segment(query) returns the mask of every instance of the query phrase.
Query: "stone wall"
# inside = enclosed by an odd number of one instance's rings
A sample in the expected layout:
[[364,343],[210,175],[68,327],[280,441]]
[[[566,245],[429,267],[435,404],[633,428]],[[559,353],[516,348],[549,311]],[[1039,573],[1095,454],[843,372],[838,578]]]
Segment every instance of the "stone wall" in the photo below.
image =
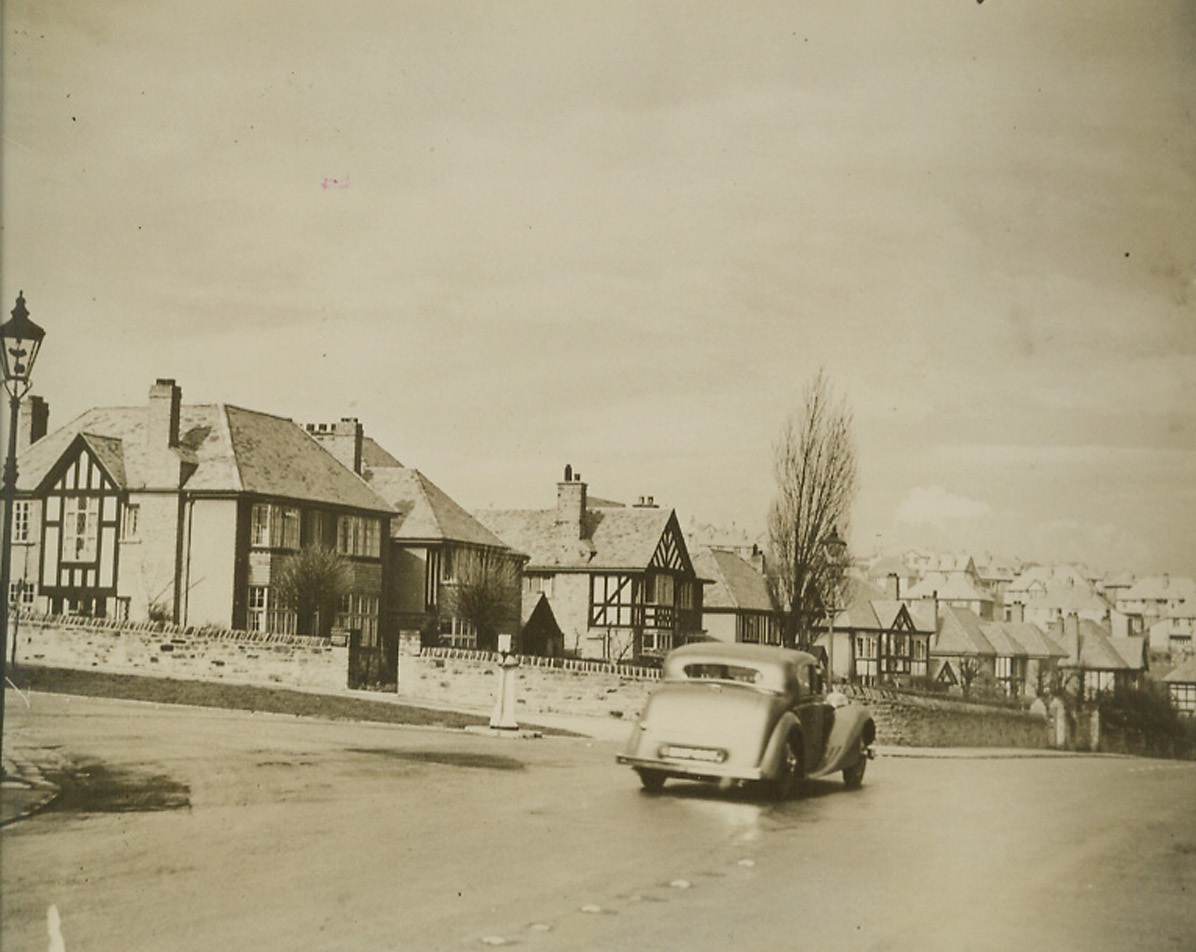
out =
[[[561,713],[632,719],[639,715],[649,691],[657,681],[619,675],[604,664],[579,665],[579,670],[535,666],[524,662],[515,672],[517,717],[547,713]],[[501,667],[497,659],[483,661],[480,653],[444,652],[442,656],[422,655],[405,649],[400,651],[398,692],[403,700],[487,711],[494,706]]]
[[344,691],[347,681],[348,647],[331,644],[328,639],[207,629],[190,631],[169,626],[159,630],[149,625],[127,625],[119,628],[72,619],[68,622],[58,619],[36,620],[22,617],[17,634],[17,663],[151,676],[336,691]]
[[[871,689],[856,689],[853,694],[871,709],[877,726],[877,744],[898,746],[1047,748],[1049,736],[1047,717],[1013,709]],[[622,676],[610,666],[592,662],[587,672],[523,665],[516,670],[517,716],[522,717],[543,713],[583,714],[632,720],[637,717],[657,680],[642,676]],[[399,656],[399,695],[404,699],[487,710],[495,703],[500,666],[496,658],[485,660],[478,653],[450,652],[441,657],[420,654],[412,641],[405,642]]]
[[877,689],[854,688],[849,693],[871,709],[877,728],[877,743],[883,745],[929,747],[980,747],[1045,748],[1049,746],[1049,729],[1047,716],[1016,709],[919,696]]

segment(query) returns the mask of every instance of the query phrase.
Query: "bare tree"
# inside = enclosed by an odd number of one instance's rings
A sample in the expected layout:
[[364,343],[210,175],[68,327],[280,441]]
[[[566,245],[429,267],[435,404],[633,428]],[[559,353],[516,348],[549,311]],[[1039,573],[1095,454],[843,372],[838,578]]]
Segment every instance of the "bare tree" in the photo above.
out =
[[974,684],[981,680],[984,668],[980,659],[973,657],[960,658],[959,665],[959,679],[963,697],[966,700],[970,698]]
[[518,633],[521,575],[519,561],[510,554],[492,549],[459,549],[454,553],[453,564],[455,581],[445,589],[443,609],[471,625],[476,633],[478,649],[493,650],[497,645],[497,636],[505,630],[512,634]]
[[352,580],[351,568],[347,560],[332,548],[321,545],[308,545],[284,559],[272,577],[272,587],[279,606],[296,613],[296,631],[300,634],[329,634],[340,605],[341,598],[350,591]]
[[802,408],[789,416],[774,449],[775,496],[768,515],[769,544],[771,557],[770,582],[778,604],[786,611],[785,644],[806,647],[811,643],[814,629],[829,599],[841,603],[847,560],[845,551],[837,559],[829,555],[825,543],[834,530],[846,536],[857,487],[856,455],[852,433],[852,415],[843,398],[836,396],[821,369],[806,388]]

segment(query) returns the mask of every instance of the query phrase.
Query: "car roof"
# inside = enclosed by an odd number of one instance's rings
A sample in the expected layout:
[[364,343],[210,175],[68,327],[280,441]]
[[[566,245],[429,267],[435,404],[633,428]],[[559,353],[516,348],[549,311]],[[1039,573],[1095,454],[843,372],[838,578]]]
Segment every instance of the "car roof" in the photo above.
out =
[[817,665],[817,658],[806,652],[772,646],[737,643],[703,642],[686,645],[673,650],[666,658],[664,664],[664,678],[683,677],[683,666],[697,662],[743,664],[790,667],[795,669],[805,665]]

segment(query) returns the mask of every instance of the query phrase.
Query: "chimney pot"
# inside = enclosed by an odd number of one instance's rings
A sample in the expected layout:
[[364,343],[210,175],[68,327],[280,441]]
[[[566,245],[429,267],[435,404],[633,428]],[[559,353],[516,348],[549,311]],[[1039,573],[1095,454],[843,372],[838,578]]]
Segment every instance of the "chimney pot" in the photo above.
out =
[[179,442],[179,435],[181,404],[181,389],[173,378],[158,378],[149,393],[149,418],[146,434],[148,445],[154,448],[165,448],[176,447]]
[[570,474],[570,468],[566,467],[566,477],[573,475],[573,480],[567,478],[558,485],[557,509],[554,522],[559,526],[568,527],[568,531],[578,540],[584,536],[584,519],[586,508],[586,498],[587,488],[585,483],[581,481],[580,474]]

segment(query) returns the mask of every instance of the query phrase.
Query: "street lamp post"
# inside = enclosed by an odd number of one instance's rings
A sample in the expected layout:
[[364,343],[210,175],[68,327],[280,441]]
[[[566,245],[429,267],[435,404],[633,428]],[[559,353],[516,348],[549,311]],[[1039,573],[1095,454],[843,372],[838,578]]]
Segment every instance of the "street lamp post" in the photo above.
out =
[[[22,292],[18,296],[9,320],[0,325],[0,368],[3,374],[3,386],[9,397],[9,427],[6,458],[3,473],[3,537],[0,541],[0,667],[5,663],[9,633],[9,594],[12,554],[12,524],[17,478],[16,452],[20,402],[30,389],[32,369],[45,334],[44,330],[30,319]],[[4,685],[0,685],[0,753],[3,745]]]
[[[839,569],[835,568],[827,574],[825,588],[825,604],[828,622],[827,667],[828,679],[832,687],[834,683],[834,618],[837,607],[836,580],[834,576]],[[836,528],[832,527],[831,533],[821,541],[828,569],[840,566],[848,545],[839,535]]]

